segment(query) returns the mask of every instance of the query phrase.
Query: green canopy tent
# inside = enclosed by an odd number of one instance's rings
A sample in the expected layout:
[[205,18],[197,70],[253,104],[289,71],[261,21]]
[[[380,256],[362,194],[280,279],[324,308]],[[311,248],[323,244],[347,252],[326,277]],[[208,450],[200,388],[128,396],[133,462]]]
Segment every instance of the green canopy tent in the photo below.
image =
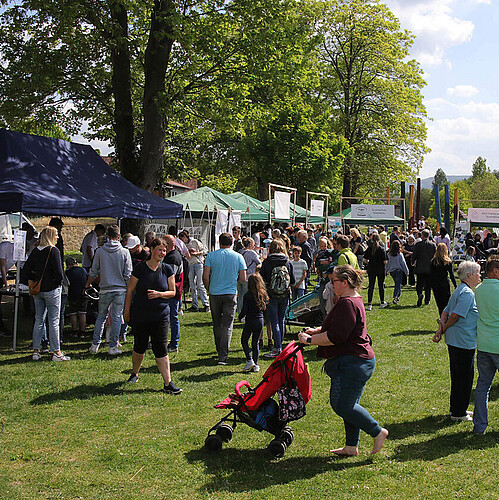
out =
[[[267,215],[267,222],[269,219],[269,205],[268,201],[261,201],[241,192],[237,192],[226,196],[229,196],[237,200],[261,209],[265,211]],[[300,206],[296,205],[296,222],[306,222],[307,210]],[[323,224],[325,219],[322,217],[309,217],[309,223],[316,224]],[[290,223],[293,221],[290,219],[283,220],[279,219],[272,219],[278,222],[286,222]],[[274,207],[274,200],[271,201],[272,214]]]

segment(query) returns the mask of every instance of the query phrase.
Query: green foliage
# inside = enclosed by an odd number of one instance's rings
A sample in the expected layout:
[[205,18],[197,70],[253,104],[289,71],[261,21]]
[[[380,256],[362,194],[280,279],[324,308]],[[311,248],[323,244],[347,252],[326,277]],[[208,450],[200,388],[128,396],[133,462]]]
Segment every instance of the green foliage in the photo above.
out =
[[489,170],[486,164],[487,160],[480,156],[475,160],[475,161],[472,166],[472,177],[468,180],[472,181],[484,176]]
[[413,39],[409,32],[401,30],[399,22],[387,8],[377,0],[339,0],[324,2],[324,19],[321,25],[322,43],[320,47],[321,97],[331,108],[332,129],[346,138],[352,150],[342,168],[344,196],[352,196],[374,186],[387,186],[392,181],[409,180],[419,170],[425,151],[426,128],[423,121],[426,114],[420,90],[425,84],[419,64],[408,58]]
[[434,178],[432,182],[432,192],[434,189],[435,185],[439,185],[439,188],[443,187],[445,184],[449,184],[445,173],[440,167],[436,172]]
[[199,179],[201,186],[206,186],[226,194],[230,194],[235,192],[238,181],[238,179],[228,174],[220,171],[217,175],[209,174]]

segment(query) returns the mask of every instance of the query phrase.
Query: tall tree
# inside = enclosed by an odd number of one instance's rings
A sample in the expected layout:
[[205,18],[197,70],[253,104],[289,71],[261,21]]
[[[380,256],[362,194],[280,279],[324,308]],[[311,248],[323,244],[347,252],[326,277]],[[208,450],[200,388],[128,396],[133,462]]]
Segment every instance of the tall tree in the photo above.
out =
[[441,168],[438,168],[434,176],[434,178],[432,182],[432,191],[434,190],[434,186],[438,184],[440,188],[446,184],[449,184],[445,173]]
[[425,146],[426,130],[423,119],[426,115],[420,90],[425,84],[419,64],[408,58],[413,39],[409,32],[401,30],[399,22],[386,6],[375,0],[330,0],[324,2],[324,19],[320,26],[323,39],[320,55],[322,78],[321,96],[330,104],[333,129],[347,140],[351,150],[342,168],[343,196],[355,196],[361,194],[362,186],[383,185],[388,181],[408,179],[416,173],[427,150]]
[[480,156],[475,160],[475,161],[472,166],[472,177],[468,179],[470,180],[468,181],[472,182],[477,179],[484,176],[488,171],[488,168],[486,164],[486,159]]

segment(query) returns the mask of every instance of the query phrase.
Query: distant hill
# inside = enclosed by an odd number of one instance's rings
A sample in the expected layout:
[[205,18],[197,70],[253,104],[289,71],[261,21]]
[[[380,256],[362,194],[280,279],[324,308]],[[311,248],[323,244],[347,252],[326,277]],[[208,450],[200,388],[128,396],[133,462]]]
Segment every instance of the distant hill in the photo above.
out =
[[[465,176],[463,175],[446,175],[447,179],[449,183],[450,184],[470,177],[470,175]],[[422,179],[421,182],[421,187],[424,188],[431,189],[432,187],[432,183],[434,179],[434,177],[427,177],[429,178]]]

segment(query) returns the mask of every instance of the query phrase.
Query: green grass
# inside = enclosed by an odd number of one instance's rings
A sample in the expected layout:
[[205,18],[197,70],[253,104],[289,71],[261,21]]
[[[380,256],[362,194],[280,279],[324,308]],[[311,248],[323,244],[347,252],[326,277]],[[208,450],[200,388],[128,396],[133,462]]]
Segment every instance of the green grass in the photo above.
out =
[[[138,385],[123,384],[131,372],[130,343],[125,344],[125,354],[114,359],[101,352],[95,357],[86,352],[89,342],[71,341],[64,348],[73,359],[67,363],[36,362],[30,360],[28,332],[21,336],[18,353],[12,354],[8,340],[0,340],[0,444],[0,498],[108,498],[131,499],[178,498],[254,499],[265,498],[496,498],[499,455],[499,382],[491,388],[490,427],[484,436],[473,436],[470,423],[452,423],[448,417],[449,381],[446,345],[436,345],[430,340],[436,326],[437,311],[434,304],[417,310],[415,290],[404,289],[400,304],[381,311],[376,305],[368,315],[368,327],[377,357],[377,368],[363,395],[363,405],[391,432],[384,449],[372,459],[369,454],[373,439],[362,433],[359,457],[340,459],[330,456],[329,449],[344,444],[343,424],[328,405],[328,377],[321,372],[323,362],[315,358],[315,349],[307,348],[306,355],[312,378],[312,397],[305,417],[293,424],[296,439],[282,460],[271,460],[265,449],[272,437],[239,424],[232,440],[219,454],[210,455],[202,448],[207,432],[225,413],[212,407],[232,391],[236,382],[245,379],[256,385],[262,373],[241,374],[244,359],[240,344],[241,325],[234,329],[230,365],[219,368],[211,357],[215,354],[209,314],[186,312],[181,321],[181,353],[172,356],[173,380],[185,390],[179,397],[161,394],[162,383],[150,351],[146,356]],[[296,326],[287,339],[296,338]],[[270,362],[262,360],[262,371]],[[392,288],[388,287],[387,298],[391,298]]]

